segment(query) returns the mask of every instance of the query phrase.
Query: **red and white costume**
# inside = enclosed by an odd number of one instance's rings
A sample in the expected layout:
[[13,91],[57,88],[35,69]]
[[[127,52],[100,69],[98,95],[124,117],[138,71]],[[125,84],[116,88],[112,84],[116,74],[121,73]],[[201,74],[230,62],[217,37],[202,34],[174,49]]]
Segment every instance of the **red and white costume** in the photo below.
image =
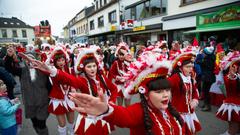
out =
[[225,84],[227,97],[226,98],[216,114],[217,117],[225,121],[231,121],[240,122],[240,95],[239,88],[237,91],[237,81],[236,79],[234,80],[229,79],[227,76],[224,76],[224,80]]
[[[199,94],[196,86],[196,82],[194,76],[194,72],[192,73],[193,77],[191,76],[186,77],[182,72],[181,72],[173,74],[170,78],[169,76],[168,80],[171,82],[172,88],[172,104],[181,115],[186,125],[186,135],[191,135],[201,130],[201,126],[194,109],[192,109],[190,105],[193,100],[198,101],[199,97]],[[188,47],[182,49],[182,53],[175,57],[172,62],[172,70],[173,70],[177,68],[181,68],[184,61],[190,61],[195,54],[195,52],[196,48],[192,46],[186,46]],[[180,81],[181,82],[183,83],[181,85]]]
[[[52,84],[52,88],[50,93],[49,94],[50,100],[48,110],[49,112],[54,114],[57,115],[64,114],[68,112],[73,112],[73,109],[71,108],[75,107],[75,104],[69,99],[68,94],[71,90],[72,89],[70,85],[65,85],[58,83],[58,82],[55,78],[51,78]],[[71,72],[71,69],[70,70]]]
[[[136,104],[130,106],[126,108],[120,106],[112,105],[111,106],[113,109],[112,113],[107,116],[104,117],[104,120],[108,121],[110,123],[118,126],[122,128],[130,128],[130,135],[145,135],[146,133],[144,125],[144,112],[141,104],[140,103],[136,103]],[[156,110],[152,108],[148,108],[150,118],[152,119],[152,133],[155,135],[185,135],[184,132],[184,128],[182,128],[179,122],[170,114],[168,110],[164,111]]]
[[[73,76],[61,71],[62,70],[58,70],[56,75],[55,78],[60,84],[66,84],[71,86],[75,88],[80,90],[82,93],[86,93],[92,95],[92,90],[91,92],[90,83],[93,87],[93,92],[96,93],[100,86],[102,88],[105,95],[108,96],[109,102],[111,102],[115,103],[117,95],[116,89],[117,89],[115,85],[109,80],[105,77],[103,76],[105,82],[108,88],[111,93],[110,94],[111,96],[108,95],[103,83],[102,84],[100,80],[97,76],[95,79],[90,79],[90,81],[89,81],[84,77],[77,77]],[[111,129],[110,124],[103,120],[97,120],[93,118],[86,117],[86,114],[80,114],[77,119],[76,121],[75,130],[75,134],[82,135],[92,135],[96,134],[101,135],[108,135],[111,131]]]
[[[224,80],[226,91],[226,98],[216,114],[217,117],[225,121],[229,121],[240,122],[240,90],[237,86],[237,85],[239,82],[240,77],[239,73],[236,73],[234,78],[232,78],[228,75],[226,75],[224,76]],[[238,51],[234,51],[236,52],[232,52],[228,53],[228,54],[221,63],[222,68],[225,70],[227,70],[231,66],[236,64],[240,69],[239,65],[240,61],[240,52]]]
[[111,67],[108,75],[110,81],[111,79],[115,85],[116,83],[118,90],[118,95],[119,97],[123,97],[124,84],[125,83],[117,80],[116,79],[117,75],[118,76],[122,77],[124,73],[128,72],[127,71],[127,67],[128,67],[125,61],[116,60],[116,62],[115,60]]
[[[186,126],[186,133],[187,135],[201,130],[201,126],[199,121],[194,110],[190,106],[190,102],[194,99],[199,99],[199,94],[195,84],[192,84],[191,79],[191,77],[186,77],[180,73],[180,76],[179,74],[175,74],[172,76],[168,78],[171,82],[172,86],[172,104],[181,115],[185,122]],[[182,78],[183,82],[183,86],[185,87],[183,91],[180,91],[180,77]]]
[[[55,78],[49,78],[52,84],[52,88],[49,94],[50,100],[48,108],[48,111],[53,114],[58,115],[64,114],[68,112],[73,112],[73,109],[71,108],[75,107],[75,104],[69,99],[68,94],[71,90],[72,89],[71,86],[64,84],[59,83]],[[64,55],[66,62],[63,72],[65,72],[69,74],[74,74],[74,73],[73,69],[67,67],[67,64],[69,60],[69,56],[68,56],[67,52],[64,51],[63,48],[59,47],[56,47],[50,55],[46,61],[47,64],[52,65],[57,56],[55,55]]]

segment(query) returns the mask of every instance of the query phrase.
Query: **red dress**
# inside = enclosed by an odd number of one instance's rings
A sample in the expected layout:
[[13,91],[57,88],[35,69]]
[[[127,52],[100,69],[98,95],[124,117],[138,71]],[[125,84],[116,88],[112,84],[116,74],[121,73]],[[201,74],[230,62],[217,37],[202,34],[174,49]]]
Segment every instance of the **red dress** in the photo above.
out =
[[[52,82],[52,88],[50,94],[49,92],[50,102],[48,107],[48,111],[53,114],[58,115],[64,114],[68,112],[73,112],[73,109],[71,108],[75,107],[75,106],[74,102],[69,99],[68,94],[71,90],[72,89],[70,85],[62,84],[58,83],[58,80],[56,78],[52,78],[50,79]],[[73,70],[71,69],[68,70],[71,71]],[[71,73],[73,72],[69,72]]]
[[[186,135],[190,135],[197,132],[201,130],[201,126],[199,121],[195,113],[194,108],[193,110],[190,106],[190,102],[194,99],[199,99],[199,95],[198,91],[196,87],[196,84],[192,84],[191,79],[183,76],[184,75],[175,74],[174,75],[168,78],[168,79],[171,83],[172,87],[171,92],[172,90],[172,104],[181,115],[186,125],[185,127],[187,128],[186,131]],[[183,81],[183,87],[185,87],[181,92],[180,87],[180,81],[181,77]]]
[[217,117],[225,121],[229,121],[240,122],[240,90],[238,89],[237,88],[237,80],[231,80],[226,76],[224,76],[224,81],[226,89],[226,98],[216,114]]
[[[111,105],[112,106],[114,110],[113,111],[110,115],[104,117],[104,120],[108,121],[110,123],[118,126],[124,128],[130,128],[130,134],[133,135],[145,135],[146,133],[145,127],[144,124],[144,115],[142,106],[140,103],[136,103],[126,108],[121,106]],[[154,135],[184,135],[184,129],[176,119],[167,110],[163,112],[160,111],[156,109],[148,108],[149,113],[150,117],[152,120],[152,129],[151,129]]]
[[[110,92],[110,97],[107,93],[107,90],[105,89],[104,84],[100,82],[100,79],[97,75],[96,80],[90,79],[90,81],[89,81],[84,77],[79,76],[77,77],[73,76],[61,71],[62,70],[58,70],[57,76],[54,78],[61,84],[67,84],[72,86],[77,89],[78,89],[83,93],[93,95],[92,90],[91,92],[90,83],[93,87],[93,92],[96,93],[99,88],[97,87],[101,87],[102,88],[104,93],[109,99],[108,101],[114,103],[116,102],[117,92],[117,88],[110,80],[103,76],[103,78]],[[82,135],[96,135],[94,134],[101,135],[108,135],[111,131],[111,125],[108,125],[110,124],[103,120],[101,120],[91,119],[86,117],[86,114],[79,114],[76,121],[75,128],[75,134]]]
[[117,85],[118,91],[118,95],[119,97],[123,97],[124,83],[125,82],[117,81],[116,82],[116,77],[119,76],[123,76],[123,73],[126,72],[127,72],[127,66],[125,62],[123,61],[118,60],[114,61],[114,62],[111,67],[108,75],[110,81],[111,79],[113,82],[114,83]]

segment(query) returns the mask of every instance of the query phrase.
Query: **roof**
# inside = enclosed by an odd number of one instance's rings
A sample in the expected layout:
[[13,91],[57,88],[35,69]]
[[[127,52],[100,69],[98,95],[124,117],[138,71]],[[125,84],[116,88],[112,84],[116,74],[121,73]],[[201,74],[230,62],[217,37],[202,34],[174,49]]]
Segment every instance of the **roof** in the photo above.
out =
[[33,27],[27,24],[19,19],[15,17],[9,18],[0,17],[0,28],[33,28]]

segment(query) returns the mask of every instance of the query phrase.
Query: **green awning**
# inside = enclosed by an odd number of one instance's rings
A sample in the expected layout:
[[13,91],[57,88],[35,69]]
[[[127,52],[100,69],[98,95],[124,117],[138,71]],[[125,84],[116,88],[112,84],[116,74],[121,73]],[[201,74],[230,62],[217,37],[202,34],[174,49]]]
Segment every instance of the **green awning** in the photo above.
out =
[[187,34],[195,33],[206,32],[218,31],[231,30],[236,29],[240,29],[240,26],[232,26],[224,27],[225,26],[217,28],[216,27],[214,28],[208,27],[208,28],[192,30],[184,32],[182,33]]

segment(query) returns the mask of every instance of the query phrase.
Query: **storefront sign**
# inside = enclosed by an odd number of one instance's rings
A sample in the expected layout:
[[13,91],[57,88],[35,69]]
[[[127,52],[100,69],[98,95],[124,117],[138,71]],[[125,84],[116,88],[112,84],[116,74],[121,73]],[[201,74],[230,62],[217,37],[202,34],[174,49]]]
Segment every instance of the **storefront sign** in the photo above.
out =
[[197,26],[198,28],[215,27],[221,27],[219,26],[225,27],[226,25],[228,26],[239,25],[240,23],[240,6],[228,6],[218,11],[207,14],[198,15],[197,18]]
[[112,25],[110,29],[110,31],[116,31],[117,29],[118,28],[114,25]]
[[145,26],[140,26],[139,27],[135,27],[134,26],[133,31],[140,31],[145,30]]

